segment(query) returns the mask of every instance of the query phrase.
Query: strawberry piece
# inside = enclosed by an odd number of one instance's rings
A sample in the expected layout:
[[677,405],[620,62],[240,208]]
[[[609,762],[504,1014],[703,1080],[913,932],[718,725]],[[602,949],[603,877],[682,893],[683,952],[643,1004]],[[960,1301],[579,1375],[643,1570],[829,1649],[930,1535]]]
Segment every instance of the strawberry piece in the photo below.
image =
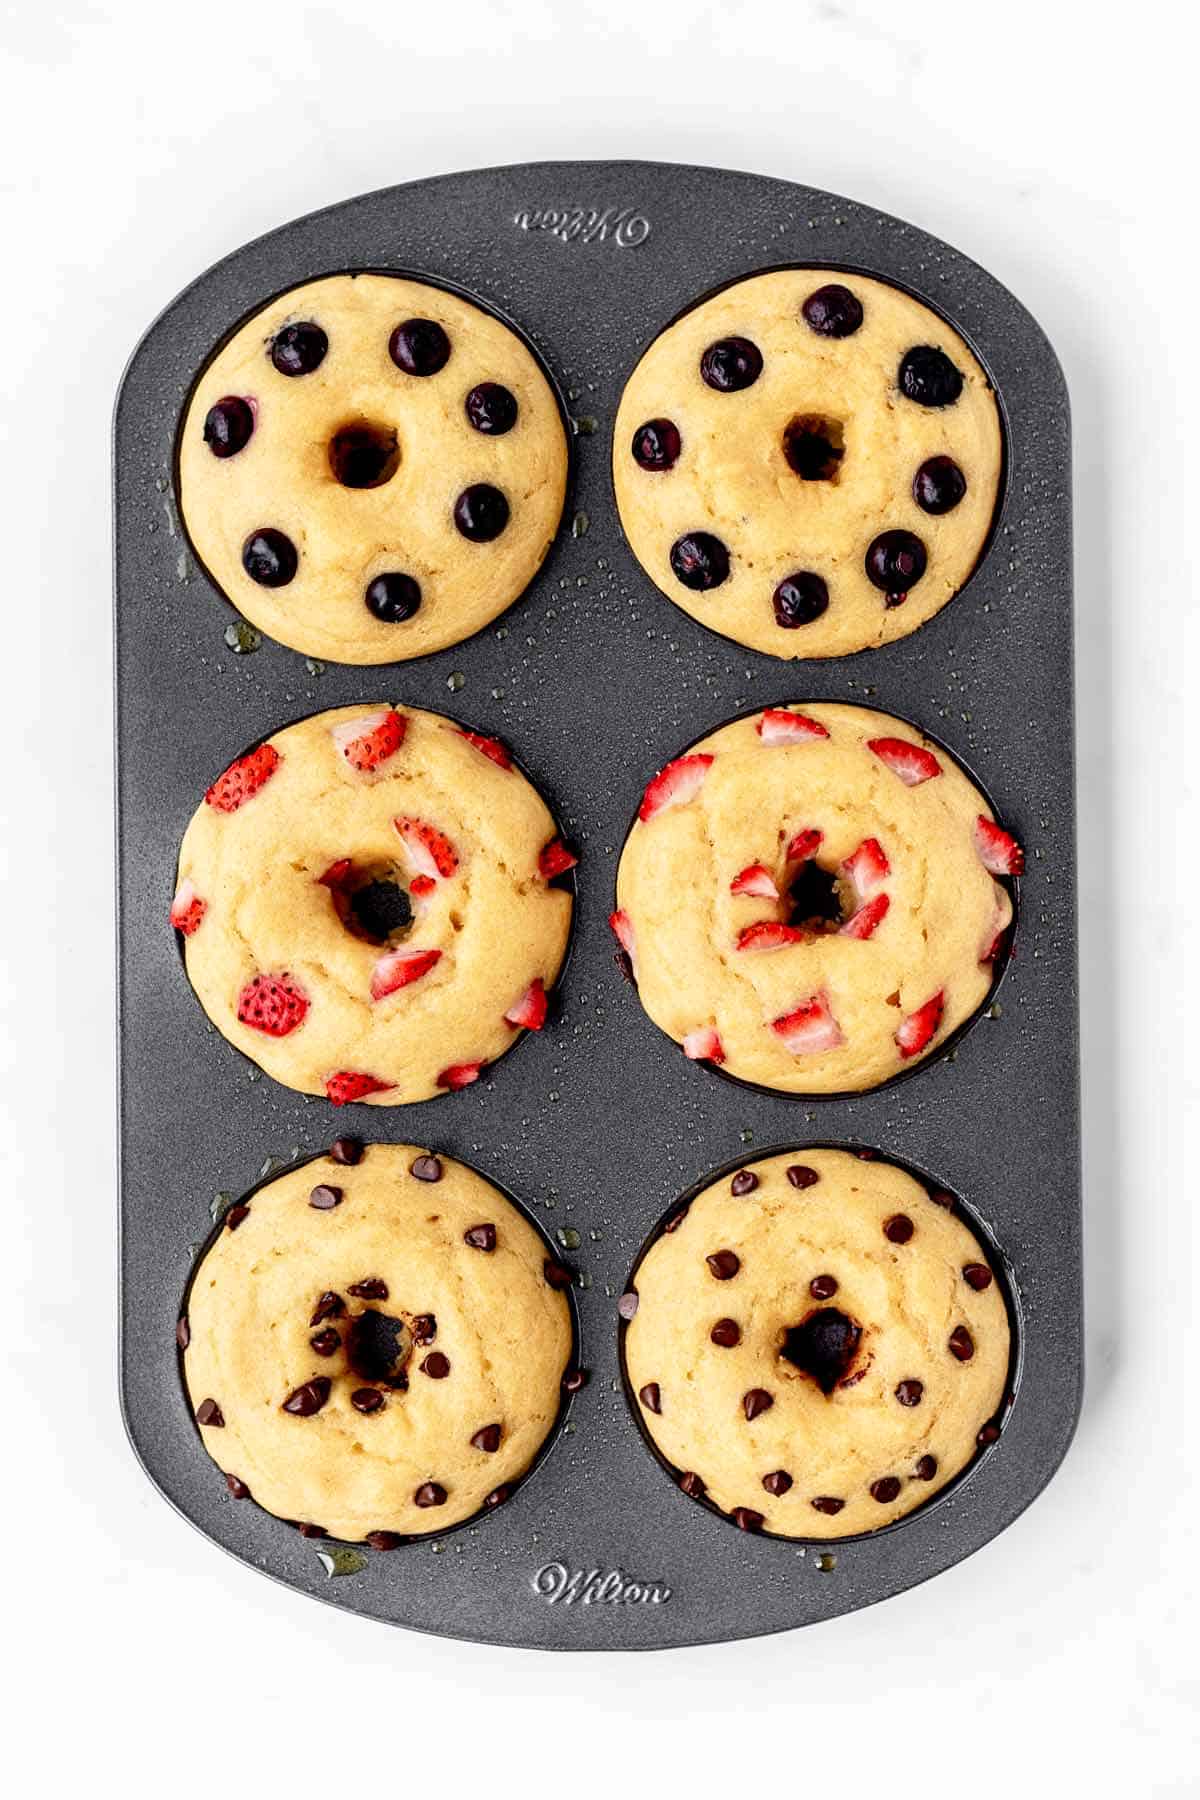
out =
[[412,877],[409,886],[410,895],[417,898],[424,898],[434,891],[436,887],[436,880],[432,877],[423,874]]
[[548,1009],[548,1002],[542,978],[535,978],[521,997],[504,1016],[506,1022],[515,1027],[530,1030],[540,1030],[545,1025]]
[[271,1037],[283,1037],[295,1030],[303,1021],[309,1006],[308,997],[287,972],[276,975],[258,973],[243,989],[238,999],[237,1014],[239,1021]]
[[887,914],[890,903],[888,893],[880,893],[863,904],[840,929],[839,934],[857,940],[869,939]]
[[539,854],[538,867],[540,875],[548,881],[577,865],[579,858],[566,847],[558,837],[546,844]]
[[363,1100],[373,1094],[392,1090],[394,1084],[383,1081],[367,1073],[347,1071],[339,1071],[327,1077],[324,1083],[327,1097],[333,1105],[339,1106]]
[[273,745],[267,743],[259,746],[233,762],[208,789],[205,796],[206,803],[219,812],[232,813],[259,791],[279,766],[282,758]]
[[789,861],[805,862],[813,858],[823,839],[823,833],[816,829],[804,829],[797,833],[792,839],[787,848],[787,857]]
[[512,766],[512,757],[506,746],[499,739],[456,727],[457,734],[464,738],[486,757],[502,769],[509,770]]
[[185,878],[178,887],[170,909],[170,924],[186,937],[190,937],[198,928],[207,910],[207,902],[199,897],[190,878]]
[[332,890],[341,887],[350,873],[353,865],[351,858],[342,858],[334,861],[316,880],[317,884],[326,886]]
[[730,882],[730,892],[734,895],[744,895],[774,899],[779,899],[779,890],[772,876],[764,864],[756,863],[748,866]]
[[1024,872],[1025,862],[1024,851],[1013,836],[987,817],[980,815],[977,819],[974,831],[974,845],[982,865],[993,875],[1019,876]]
[[431,879],[446,878],[454,874],[459,865],[459,858],[450,840],[434,826],[419,819],[408,817],[397,817],[392,821],[403,842],[410,861],[417,874]]
[[371,1001],[378,1001],[421,978],[431,970],[441,958],[442,953],[438,948],[426,949],[397,949],[380,958],[374,965],[369,989]]
[[700,790],[713,761],[713,756],[708,754],[691,754],[673,760],[651,779],[645,790],[638,814],[640,821],[646,822],[670,807],[690,802]]
[[392,709],[383,709],[334,726],[331,734],[338,749],[352,767],[360,772],[371,772],[400,748],[406,735],[407,721]]
[[936,1032],[941,1021],[944,1004],[944,991],[940,991],[915,1012],[905,1018],[895,1035],[895,1041],[903,1058],[910,1058],[916,1055],[926,1047]]
[[820,991],[801,1003],[791,1012],[772,1021],[771,1028],[782,1040],[789,1051],[797,1055],[813,1054],[836,1049],[845,1043],[845,1038],[831,1011],[826,993]]
[[769,708],[763,712],[756,725],[756,730],[764,745],[776,746],[813,741],[830,737],[828,730],[816,720],[804,714],[783,709]]
[[941,774],[941,765],[931,752],[907,740],[886,737],[868,740],[867,747],[907,785],[914,786]]
[[683,1053],[691,1060],[706,1060],[718,1065],[724,1063],[725,1055],[719,1034],[713,1026],[696,1029],[686,1034],[682,1042]]
[[987,964],[995,961],[1001,949],[1007,928],[1006,926],[993,931],[986,942],[980,957],[981,964]]
[[609,925],[625,953],[632,959],[634,955],[634,934],[632,922],[628,914],[622,909],[609,914]]
[[773,951],[803,941],[805,933],[801,930],[775,921],[764,921],[752,924],[742,929],[738,937],[736,947],[737,951]]
[[485,1065],[482,1061],[452,1065],[443,1070],[436,1078],[436,1086],[451,1091],[456,1091],[466,1087],[478,1080],[481,1072]]
[[842,870],[853,886],[856,896],[861,899],[871,893],[890,872],[890,864],[877,839],[871,837],[863,841],[842,865]]

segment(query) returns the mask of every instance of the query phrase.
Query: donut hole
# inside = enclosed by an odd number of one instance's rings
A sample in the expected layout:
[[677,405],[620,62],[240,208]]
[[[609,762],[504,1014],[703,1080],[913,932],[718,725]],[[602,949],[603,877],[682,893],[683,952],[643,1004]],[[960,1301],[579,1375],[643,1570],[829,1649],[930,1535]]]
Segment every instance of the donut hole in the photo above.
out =
[[382,486],[392,479],[400,465],[400,450],[396,430],[365,420],[346,423],[334,434],[329,445],[329,462],[332,473],[340,485],[354,489],[368,489]]
[[332,902],[341,924],[351,935],[376,947],[395,947],[408,936],[414,921],[413,905],[403,876],[395,863],[379,862],[359,865],[348,861],[344,872],[335,880],[326,879]]
[[400,1386],[407,1385],[405,1366],[412,1352],[412,1333],[404,1321],[368,1307],[351,1320],[346,1336],[346,1350],[349,1363],[355,1375],[365,1381]]
[[845,452],[844,428],[841,421],[822,414],[802,414],[794,417],[786,427],[783,436],[784,455],[791,469],[803,481],[837,482]]
[[862,1328],[844,1312],[834,1307],[823,1307],[811,1311],[796,1325],[786,1329],[779,1354],[786,1362],[816,1383],[822,1393],[829,1397],[837,1387],[854,1383],[852,1372],[862,1341]]
[[787,924],[817,935],[836,932],[849,915],[842,882],[836,874],[810,859],[802,863],[788,887],[787,896],[789,910]]

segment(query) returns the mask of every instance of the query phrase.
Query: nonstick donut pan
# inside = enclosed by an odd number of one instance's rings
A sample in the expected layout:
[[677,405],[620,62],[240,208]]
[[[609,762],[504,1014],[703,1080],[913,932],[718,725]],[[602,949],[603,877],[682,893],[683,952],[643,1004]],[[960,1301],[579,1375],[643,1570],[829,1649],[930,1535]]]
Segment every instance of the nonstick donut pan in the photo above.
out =
[[[1065,1455],[1078,1411],[1082,1378],[1068,394],[1054,353],[1029,313],[986,272],[924,231],[833,195],[757,176],[671,165],[576,162],[477,171],[379,191],[293,223],[232,254],[176,298],[141,341],[124,376],[115,418],[120,954],[123,1402],[130,1437],[149,1475],[181,1514],[234,1556],[301,1591],[373,1618],[455,1637],[550,1649],[659,1648],[781,1631],[871,1604],[936,1574],[987,1543],[1032,1501]],[[574,943],[548,1029],[523,1041],[475,1086],[416,1107],[334,1109],[261,1078],[208,1024],[189,987],[167,919],[179,839],[213,776],[260,737],[311,712],[363,700],[428,707],[507,740],[582,853]],[[570,1398],[543,1459],[506,1504],[460,1528],[379,1555],[306,1539],[250,1502],[235,1502],[202,1447],[182,1391],[174,1328],[191,1270],[224,1200],[345,1133],[443,1149],[515,1194],[577,1274],[573,1298],[587,1386]],[[1026,849],[1012,959],[985,1013],[933,1062],[866,1096],[808,1100],[751,1090],[686,1059],[650,1022],[616,966],[607,922],[627,822],[648,777],[686,745],[738,713],[803,699],[859,702],[910,719],[962,761]],[[543,570],[511,611],[475,639],[420,661],[369,669],[320,664],[245,631],[193,557],[178,520],[175,441],[190,386],[214,349],[243,318],[279,291],[330,271],[389,269],[459,289],[524,332],[560,389],[575,452],[564,521]],[[611,425],[627,375],[656,333],[703,295],[744,275],[802,263],[893,280],[945,314],[976,351],[999,392],[1007,441],[1006,482],[991,543],[964,591],[908,639],[846,659],[785,664],[712,636],[663,599],[631,555],[617,522],[609,469]],[[746,1533],[681,1493],[647,1446],[623,1390],[617,1305],[643,1243],[683,1197],[728,1165],[813,1143],[873,1149],[959,1197],[1007,1277],[1017,1344],[1005,1430],[962,1478],[924,1508],[875,1535],[813,1545]]]

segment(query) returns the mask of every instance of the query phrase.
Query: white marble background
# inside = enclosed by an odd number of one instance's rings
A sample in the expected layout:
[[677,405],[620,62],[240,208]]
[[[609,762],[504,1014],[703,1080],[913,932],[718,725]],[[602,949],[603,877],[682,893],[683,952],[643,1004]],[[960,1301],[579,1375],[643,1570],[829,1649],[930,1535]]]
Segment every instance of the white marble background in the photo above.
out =
[[[0,161],[8,271],[2,285],[5,674],[2,929],[14,956],[0,1048],[7,1222],[1,1255],[0,1405],[8,1451],[0,1609],[19,1666],[4,1759],[26,1760],[49,1792],[97,1773],[98,1751],[127,1794],[376,1792],[398,1796],[825,1793],[883,1795],[1200,1794],[1195,1764],[1196,1269],[1198,996],[1197,639],[1194,71],[1179,7],[829,0],[707,5],[617,0],[208,1],[200,7],[69,0],[2,9]],[[977,257],[1029,304],[1059,348],[1073,392],[1076,435],[1090,1386],[1076,1447],[1044,1498],[968,1564],[880,1608],[782,1639],[646,1659],[533,1657],[405,1636],[310,1604],[213,1552],[155,1497],[124,1444],[115,1401],[109,774],[108,414],[122,362],[146,320],[212,259],[280,221],[357,191],[454,167],[567,155],[659,157],[752,168],[848,193],[925,225]]]

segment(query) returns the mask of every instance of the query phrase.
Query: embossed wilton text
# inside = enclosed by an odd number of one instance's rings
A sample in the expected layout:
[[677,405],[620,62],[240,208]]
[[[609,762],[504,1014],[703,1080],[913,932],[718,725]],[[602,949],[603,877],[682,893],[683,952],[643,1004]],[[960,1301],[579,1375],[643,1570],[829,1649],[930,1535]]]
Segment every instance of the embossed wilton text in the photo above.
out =
[[587,244],[612,240],[619,248],[636,247],[646,241],[651,229],[649,221],[631,208],[570,206],[558,208],[522,208],[514,214],[513,223],[524,231],[546,231],[565,242],[577,241]]
[[559,1561],[541,1566],[530,1579],[534,1594],[552,1604],[560,1603],[569,1606],[577,1602],[587,1605],[595,1603],[660,1605],[670,1600],[672,1589],[663,1582],[633,1580],[618,1569],[602,1570],[598,1568],[570,1570]]

